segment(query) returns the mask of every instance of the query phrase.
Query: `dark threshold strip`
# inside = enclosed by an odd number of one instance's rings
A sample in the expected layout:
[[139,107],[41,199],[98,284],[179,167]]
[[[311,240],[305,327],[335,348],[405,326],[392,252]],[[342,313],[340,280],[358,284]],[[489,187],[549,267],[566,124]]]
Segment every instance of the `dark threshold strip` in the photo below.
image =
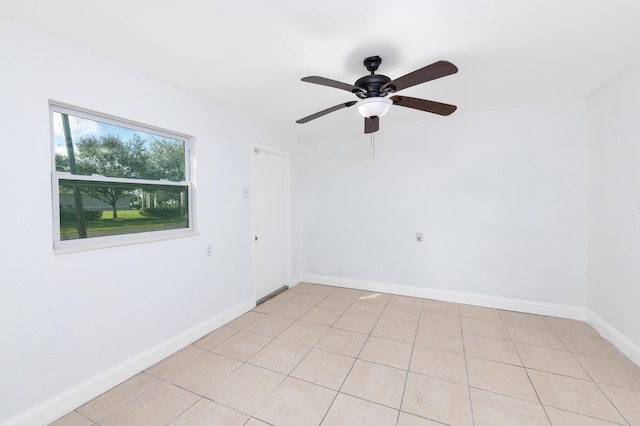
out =
[[283,292],[289,288],[289,287],[285,285],[264,297],[260,299],[256,302],[256,306],[257,306],[265,302]]

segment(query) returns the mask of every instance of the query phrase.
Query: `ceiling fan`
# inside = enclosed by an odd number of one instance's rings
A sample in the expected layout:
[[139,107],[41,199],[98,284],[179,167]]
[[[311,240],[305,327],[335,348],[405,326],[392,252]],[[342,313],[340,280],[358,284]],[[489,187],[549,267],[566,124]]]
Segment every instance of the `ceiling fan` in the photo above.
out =
[[458,69],[455,65],[447,61],[439,61],[393,80],[386,76],[375,73],[383,60],[378,56],[365,58],[364,63],[365,68],[372,74],[361,77],[353,85],[317,76],[302,77],[303,82],[313,83],[349,91],[356,95],[361,100],[345,102],[300,119],[295,123],[305,123],[340,109],[356,105],[360,113],[364,118],[364,133],[373,133],[379,130],[379,118],[386,113],[391,105],[396,105],[446,116],[454,112],[458,108],[453,105],[427,100],[398,95],[387,97],[388,95],[409,87],[456,73]]

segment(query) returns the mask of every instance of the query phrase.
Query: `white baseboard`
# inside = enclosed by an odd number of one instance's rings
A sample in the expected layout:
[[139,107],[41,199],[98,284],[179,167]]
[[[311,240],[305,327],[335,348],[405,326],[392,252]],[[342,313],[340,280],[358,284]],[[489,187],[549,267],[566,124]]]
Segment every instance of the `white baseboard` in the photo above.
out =
[[606,339],[608,340],[635,363],[640,366],[640,347],[630,340],[616,329],[592,311],[582,307],[549,303],[464,292],[416,287],[396,284],[310,274],[300,274],[292,278],[291,285],[303,282],[387,293],[446,301],[536,314],[574,319],[588,322]]
[[582,307],[495,296],[468,292],[426,288],[397,284],[310,274],[300,274],[292,279],[292,284],[305,282],[357,289],[362,290],[380,292],[452,302],[537,314],[583,320],[587,319],[586,309]]
[[144,352],[139,354],[88,380],[42,403],[23,413],[2,423],[2,426],[39,426],[46,425],[126,380],[132,377],[225,324],[254,308],[255,300],[248,300],[211,319],[192,328]]
[[587,312],[588,318],[588,322],[600,333],[602,337],[608,340],[636,364],[640,367],[640,347],[630,340],[625,336],[595,313],[590,310]]

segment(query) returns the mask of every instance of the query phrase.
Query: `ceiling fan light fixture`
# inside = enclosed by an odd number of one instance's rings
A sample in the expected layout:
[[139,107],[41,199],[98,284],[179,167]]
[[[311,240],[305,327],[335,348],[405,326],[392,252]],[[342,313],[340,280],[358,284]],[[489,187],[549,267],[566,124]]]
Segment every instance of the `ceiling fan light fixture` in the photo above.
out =
[[368,118],[375,116],[380,117],[384,115],[388,111],[389,107],[393,104],[393,100],[383,97],[370,97],[368,98],[364,98],[357,102],[356,106],[359,112],[363,117]]
[[371,74],[359,78],[353,85],[318,76],[310,76],[302,78],[302,81],[345,90],[358,97],[359,101],[353,100],[348,102],[344,102],[297,120],[296,123],[306,123],[338,110],[356,105],[360,114],[365,117],[365,123],[364,130],[365,134],[372,134],[379,129],[380,117],[386,113],[391,105],[395,105],[445,116],[453,113],[457,108],[456,106],[412,97],[395,95],[387,98],[389,94],[420,84],[456,73],[458,69],[455,65],[447,61],[441,60],[392,80],[387,76],[375,73],[382,60],[378,55],[364,59],[364,65]]

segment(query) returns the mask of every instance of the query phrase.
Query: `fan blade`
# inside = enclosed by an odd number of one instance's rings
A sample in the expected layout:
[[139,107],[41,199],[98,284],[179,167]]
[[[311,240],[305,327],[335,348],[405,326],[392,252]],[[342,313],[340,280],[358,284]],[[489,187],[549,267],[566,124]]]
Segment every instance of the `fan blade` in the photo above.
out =
[[384,91],[391,88],[391,92],[395,92],[419,84],[446,76],[456,73],[458,69],[455,65],[447,61],[439,61],[432,64],[405,75],[389,82],[383,85],[380,90]]
[[346,107],[350,107],[358,102],[356,101],[348,101],[350,102],[343,103],[329,108],[311,115],[298,120],[295,122],[302,124],[320,117],[332,112],[339,110]]
[[379,117],[375,116],[371,116],[373,117],[367,118],[365,116],[364,123],[364,133],[366,134],[373,133],[379,130]]
[[393,102],[396,105],[428,112],[445,116],[453,113],[457,108],[457,106],[443,103],[416,98],[403,96],[391,96],[390,98]]
[[357,86],[325,78],[317,76],[309,76],[301,79],[301,81],[313,83],[331,87],[340,89],[345,90],[352,93],[360,92],[364,93],[365,90]]

